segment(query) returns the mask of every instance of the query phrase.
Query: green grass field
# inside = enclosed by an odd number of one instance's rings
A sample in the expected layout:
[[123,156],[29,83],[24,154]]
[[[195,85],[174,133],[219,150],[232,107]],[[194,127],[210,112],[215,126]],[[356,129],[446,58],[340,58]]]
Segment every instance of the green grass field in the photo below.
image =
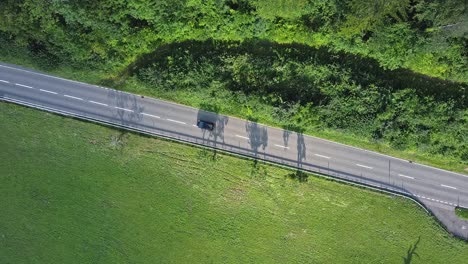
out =
[[464,263],[468,257],[468,244],[452,237],[413,202],[310,176],[305,183],[294,180],[292,171],[160,139],[146,137],[0,102],[0,263],[452,263]]

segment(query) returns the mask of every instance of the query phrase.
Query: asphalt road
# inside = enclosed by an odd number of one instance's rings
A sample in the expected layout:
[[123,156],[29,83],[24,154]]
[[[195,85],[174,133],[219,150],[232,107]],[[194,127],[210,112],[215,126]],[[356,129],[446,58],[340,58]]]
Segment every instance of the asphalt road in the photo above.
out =
[[[0,96],[7,100],[13,100],[21,104],[26,103],[76,114],[81,116],[147,131],[156,134],[214,147],[243,155],[247,155],[274,162],[319,172],[343,179],[355,181],[379,187],[394,189],[410,194],[430,208],[452,212],[456,204],[468,207],[468,175],[451,172],[364,150],[297,133],[236,118],[220,115],[181,105],[97,86],[59,78],[12,65],[0,64]],[[450,220],[439,218],[451,232],[468,237],[468,223],[446,215]],[[195,126],[197,119],[209,120],[216,124],[214,131],[202,130]]]

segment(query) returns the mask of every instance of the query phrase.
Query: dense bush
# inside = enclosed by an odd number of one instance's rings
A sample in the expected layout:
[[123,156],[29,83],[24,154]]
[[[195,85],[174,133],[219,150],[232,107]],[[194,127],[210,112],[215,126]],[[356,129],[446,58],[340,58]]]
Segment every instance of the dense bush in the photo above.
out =
[[39,48],[64,60],[78,63],[100,63],[113,70],[124,67],[139,55],[149,52],[161,44],[191,40],[237,40],[260,39],[284,43],[301,43],[316,47],[325,45],[330,48],[377,59],[386,68],[394,69],[402,67],[433,76],[458,81],[468,81],[468,35],[468,16],[467,5],[458,0],[295,0],[175,0],[168,1],[154,0],[125,1],[109,0],[96,1],[92,0],[44,0],[4,0],[0,12],[0,32],[4,32],[20,45],[29,46],[34,49]]

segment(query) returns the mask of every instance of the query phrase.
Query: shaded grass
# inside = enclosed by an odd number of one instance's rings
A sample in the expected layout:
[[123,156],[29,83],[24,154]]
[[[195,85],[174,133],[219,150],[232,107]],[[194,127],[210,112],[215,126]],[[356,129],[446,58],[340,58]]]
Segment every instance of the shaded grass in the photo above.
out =
[[121,262],[144,263],[208,263],[400,263],[418,253],[411,263],[461,263],[468,258],[468,245],[450,236],[416,205],[404,199],[393,197],[314,177],[307,177],[307,181],[299,181],[293,171],[233,157],[206,150],[107,128],[5,103],[0,103],[0,202],[0,224],[0,263],[110,263]]
[[456,213],[458,217],[462,218],[463,219],[468,220],[468,209],[459,207],[458,206],[455,210]]

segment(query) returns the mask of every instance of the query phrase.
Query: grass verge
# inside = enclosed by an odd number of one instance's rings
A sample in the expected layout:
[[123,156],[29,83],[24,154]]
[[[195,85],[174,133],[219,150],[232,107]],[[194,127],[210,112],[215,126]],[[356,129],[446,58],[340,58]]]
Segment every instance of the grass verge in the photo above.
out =
[[458,217],[460,217],[462,219],[468,220],[468,209],[459,207],[458,206],[455,210]]
[[229,263],[249,262],[262,263],[397,263],[413,259],[413,263],[461,263],[468,258],[468,244],[450,236],[416,205],[409,201],[314,177],[298,176],[292,171],[185,145],[137,135],[10,104],[0,103],[1,132],[0,137],[0,201],[0,224],[0,263],[114,263],[119,262],[152,263],[220,262]]

